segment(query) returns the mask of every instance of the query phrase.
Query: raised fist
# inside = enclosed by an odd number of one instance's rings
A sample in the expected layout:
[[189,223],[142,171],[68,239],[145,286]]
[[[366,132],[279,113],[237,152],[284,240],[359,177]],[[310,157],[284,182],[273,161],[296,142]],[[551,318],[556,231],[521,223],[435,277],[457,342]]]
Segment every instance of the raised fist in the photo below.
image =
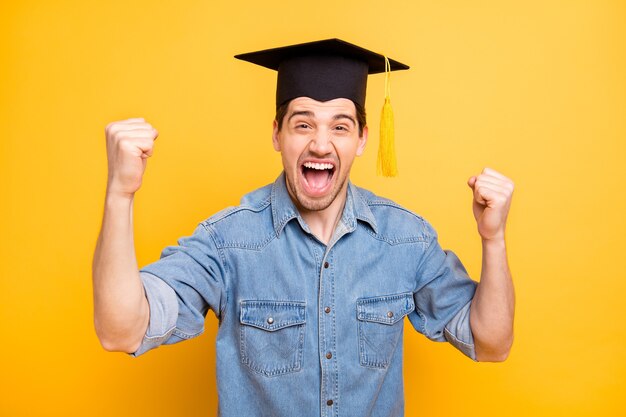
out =
[[490,240],[499,239],[503,240],[504,238],[507,217],[509,212],[514,186],[513,181],[497,171],[490,168],[484,168],[481,174],[468,178],[468,185],[473,191],[473,211],[477,224],[479,233],[483,239]]
[[108,174],[107,193],[131,197],[140,188],[147,161],[153,152],[154,143],[159,132],[142,118],[131,118],[126,120],[111,122],[105,127],[108,168]]

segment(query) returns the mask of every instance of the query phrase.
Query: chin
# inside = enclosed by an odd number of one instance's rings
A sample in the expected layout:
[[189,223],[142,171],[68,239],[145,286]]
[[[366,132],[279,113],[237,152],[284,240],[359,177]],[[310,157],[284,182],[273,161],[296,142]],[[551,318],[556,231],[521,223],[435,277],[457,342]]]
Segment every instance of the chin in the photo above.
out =
[[327,209],[332,203],[336,199],[336,194],[313,199],[306,196],[296,194],[296,199],[299,206],[308,211],[321,211]]
[[311,196],[307,194],[303,187],[299,184],[294,184],[291,178],[287,177],[287,183],[289,191],[299,209],[303,209],[309,211],[321,211],[327,209],[335,201],[337,197],[344,188],[345,180],[342,182],[335,182],[331,188],[324,195],[316,196]]

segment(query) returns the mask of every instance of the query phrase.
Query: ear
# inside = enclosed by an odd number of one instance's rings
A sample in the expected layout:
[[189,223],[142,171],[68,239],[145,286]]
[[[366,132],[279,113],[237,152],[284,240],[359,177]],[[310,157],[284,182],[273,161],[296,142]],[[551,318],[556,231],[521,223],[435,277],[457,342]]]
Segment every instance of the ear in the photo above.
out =
[[368,137],[368,126],[363,127],[363,135],[359,137],[358,142],[358,146],[356,152],[356,156],[361,156],[363,153],[365,149]]
[[281,151],[280,146],[279,138],[278,137],[279,133],[278,124],[276,120],[274,120],[273,125],[273,134],[272,136],[273,146],[276,151],[279,152]]

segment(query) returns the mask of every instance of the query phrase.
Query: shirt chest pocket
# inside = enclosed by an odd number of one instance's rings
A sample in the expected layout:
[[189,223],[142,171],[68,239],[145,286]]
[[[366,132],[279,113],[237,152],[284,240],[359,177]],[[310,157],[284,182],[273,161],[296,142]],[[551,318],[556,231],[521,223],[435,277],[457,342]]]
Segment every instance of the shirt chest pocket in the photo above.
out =
[[403,318],[414,310],[414,301],[411,293],[362,298],[357,300],[357,307],[359,354],[359,359],[362,366],[378,368],[386,368],[389,364],[398,344],[401,339],[403,327]]
[[301,370],[304,341],[305,327],[305,302],[252,300],[249,301],[241,301],[240,326],[240,353],[242,362],[255,372],[268,376],[275,376]]

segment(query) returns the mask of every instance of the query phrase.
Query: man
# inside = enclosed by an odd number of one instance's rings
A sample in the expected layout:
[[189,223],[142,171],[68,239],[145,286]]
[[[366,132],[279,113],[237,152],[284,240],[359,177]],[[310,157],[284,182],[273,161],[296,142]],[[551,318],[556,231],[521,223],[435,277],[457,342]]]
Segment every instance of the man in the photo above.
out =
[[[387,58],[341,41],[329,40],[246,54],[238,57],[278,70],[277,113],[273,131],[273,146],[282,156],[284,171],[274,183],[245,195],[240,206],[224,210],[200,223],[192,235],[163,250],[160,260],[138,270],[134,254],[132,227],[132,203],[158,132],[142,118],[110,123],[106,130],[109,175],[104,216],[93,264],[95,327],[104,349],[139,355],[160,345],[174,343],[200,335],[209,308],[220,320],[216,343],[219,410],[221,416],[403,416],[402,335],[405,316],[417,331],[434,341],[447,341],[476,361],[500,361],[506,359],[513,341],[514,292],[506,258],[504,231],[513,188],[511,180],[489,168],[467,180],[474,196],[473,209],[483,244],[483,264],[480,285],[471,280],[456,255],[439,247],[435,230],[422,217],[350,183],[349,174],[354,158],[362,154],[369,138],[363,110],[367,73],[380,72]],[[391,59],[386,71],[407,68]]]

